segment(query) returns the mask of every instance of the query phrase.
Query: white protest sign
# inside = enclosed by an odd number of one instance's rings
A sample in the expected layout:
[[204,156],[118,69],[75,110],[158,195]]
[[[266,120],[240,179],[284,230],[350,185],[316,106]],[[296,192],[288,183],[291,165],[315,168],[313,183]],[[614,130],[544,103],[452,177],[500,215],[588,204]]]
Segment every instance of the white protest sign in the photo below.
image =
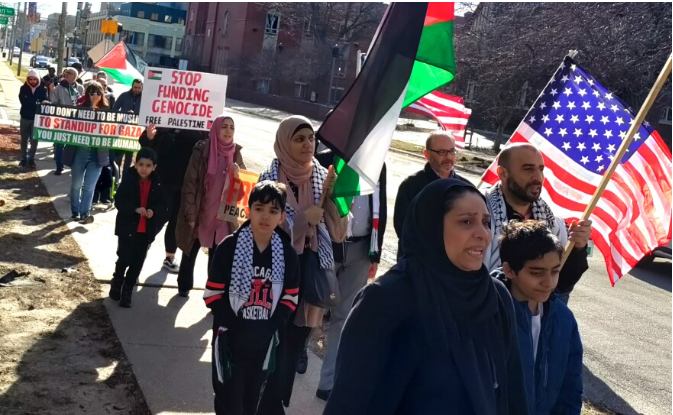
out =
[[227,76],[215,74],[164,68],[147,67],[146,72],[138,123],[146,126],[152,123],[158,127],[182,129],[209,130],[212,120],[223,112],[225,101],[227,82]]

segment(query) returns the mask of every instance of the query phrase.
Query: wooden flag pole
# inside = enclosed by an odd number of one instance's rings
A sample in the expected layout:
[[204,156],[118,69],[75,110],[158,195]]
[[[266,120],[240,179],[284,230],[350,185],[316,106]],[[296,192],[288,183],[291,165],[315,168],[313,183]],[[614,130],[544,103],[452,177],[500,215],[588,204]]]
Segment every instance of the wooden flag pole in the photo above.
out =
[[[664,67],[630,127],[627,134],[609,168],[603,177],[601,182],[586,209],[584,212],[581,220],[585,220],[589,219],[592,213],[613,175],[615,171],[633,140],[635,134],[640,127],[669,75],[670,75],[672,62],[670,54]],[[574,246],[574,242],[568,240],[562,258],[562,265],[564,264]]]

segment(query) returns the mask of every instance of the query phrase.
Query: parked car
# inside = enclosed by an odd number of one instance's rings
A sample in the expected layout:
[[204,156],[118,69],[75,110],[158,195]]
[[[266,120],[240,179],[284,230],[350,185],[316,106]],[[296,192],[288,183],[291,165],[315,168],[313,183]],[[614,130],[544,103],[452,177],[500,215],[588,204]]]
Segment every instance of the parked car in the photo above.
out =
[[20,51],[21,52],[19,47],[14,47],[13,51],[13,55],[14,57],[18,57],[20,55]]
[[31,59],[30,66],[34,68],[48,68],[50,62],[49,58],[44,56],[39,55],[37,56],[33,56]]
[[75,57],[69,57],[66,62],[65,58],[64,61],[68,67],[72,66],[72,64],[77,63],[81,63],[79,59]]
[[650,254],[646,256],[641,259],[640,264],[648,264],[653,262],[655,258],[662,258],[670,260],[672,259],[672,242],[669,240],[667,245],[661,246],[654,249]]

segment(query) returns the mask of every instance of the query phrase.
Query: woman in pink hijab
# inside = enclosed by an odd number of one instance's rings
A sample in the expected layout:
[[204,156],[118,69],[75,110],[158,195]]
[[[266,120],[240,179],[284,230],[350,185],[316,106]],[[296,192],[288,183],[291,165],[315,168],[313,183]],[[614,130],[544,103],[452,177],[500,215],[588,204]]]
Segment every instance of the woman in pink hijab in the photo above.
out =
[[[189,164],[184,179],[181,204],[176,227],[177,243],[183,254],[178,275],[178,286],[180,296],[186,297],[193,286],[193,273],[196,257],[201,247],[207,247],[211,254],[220,242],[237,228],[237,224],[224,221],[216,218],[223,190],[228,177],[238,177],[239,169],[246,169],[241,154],[241,146],[234,142],[235,121],[229,116],[221,115],[214,120],[207,139],[199,142],[194,146]],[[213,256],[209,254],[208,267]]]
[[[334,262],[331,241],[339,242],[347,238],[348,218],[340,218],[334,202],[329,198],[337,176],[331,174],[314,158],[316,141],[313,127],[307,118],[299,116],[292,116],[283,120],[278,127],[274,148],[276,157],[271,164],[260,176],[259,181],[268,180],[284,183],[287,187],[286,222],[283,226],[290,231],[302,268],[309,250],[318,253],[321,269],[334,268]],[[257,414],[262,415],[284,414],[284,408],[289,406],[298,361],[313,327],[320,325],[325,310],[307,303],[302,298],[302,287],[305,277],[301,275],[299,298],[299,306],[291,316],[285,329],[279,332],[279,342],[277,350],[278,365],[276,371],[270,375],[263,392]],[[327,196],[322,206],[318,206],[323,191]]]

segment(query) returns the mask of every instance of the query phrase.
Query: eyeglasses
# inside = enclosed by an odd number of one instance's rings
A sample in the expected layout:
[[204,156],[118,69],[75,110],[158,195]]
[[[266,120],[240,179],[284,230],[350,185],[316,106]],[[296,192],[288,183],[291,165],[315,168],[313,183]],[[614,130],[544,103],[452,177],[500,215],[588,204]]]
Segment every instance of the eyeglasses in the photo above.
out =
[[454,148],[455,149],[447,150],[437,150],[427,149],[430,151],[434,153],[439,155],[441,157],[445,157],[448,155],[454,156],[457,154],[457,150]]
[[90,96],[98,96],[102,95],[101,92],[97,92],[98,91],[94,92],[90,92],[89,95]]

